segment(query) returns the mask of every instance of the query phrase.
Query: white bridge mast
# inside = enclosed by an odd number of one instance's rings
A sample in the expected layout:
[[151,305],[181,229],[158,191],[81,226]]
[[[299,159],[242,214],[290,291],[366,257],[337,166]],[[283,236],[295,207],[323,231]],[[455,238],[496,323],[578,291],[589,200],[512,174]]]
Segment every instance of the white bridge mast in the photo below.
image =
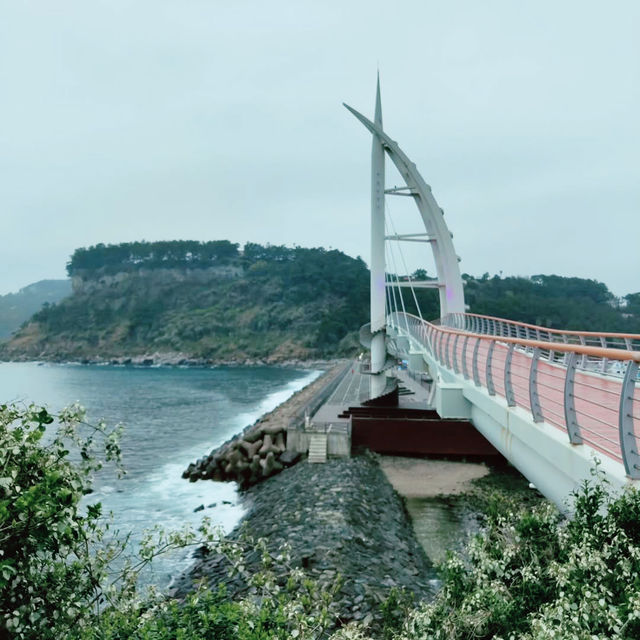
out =
[[[408,195],[413,198],[421,215],[426,233],[389,236],[390,240],[427,242],[432,250],[438,279],[412,283],[417,287],[436,287],[439,291],[441,318],[450,313],[465,313],[465,306],[463,284],[451,234],[444,220],[443,211],[438,205],[429,186],[424,180],[413,163],[400,148],[383,130],[379,80],[378,76],[375,113],[373,122],[348,105],[344,105],[372,134],[371,237],[371,281],[370,304],[371,319],[370,328],[371,370],[370,397],[375,398],[383,394],[386,386],[386,377],[384,371],[386,356],[386,328],[385,305],[386,298],[385,265],[385,193]],[[389,156],[405,182],[406,187],[385,190],[385,153]],[[368,330],[363,344],[368,344],[369,336]]]
[[[386,286],[385,263],[385,151],[381,139],[374,133],[372,137],[371,172],[371,229],[370,286],[371,351],[370,399],[383,395],[386,385],[386,376],[384,372],[386,357]],[[379,76],[378,75],[374,123],[382,131],[382,117]]]

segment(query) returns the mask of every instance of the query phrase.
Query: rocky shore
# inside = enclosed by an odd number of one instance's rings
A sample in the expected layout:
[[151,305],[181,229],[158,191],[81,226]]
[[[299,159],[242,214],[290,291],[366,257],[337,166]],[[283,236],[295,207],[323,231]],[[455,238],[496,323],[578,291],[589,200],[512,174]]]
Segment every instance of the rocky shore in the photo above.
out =
[[[304,460],[244,492],[243,499],[248,510],[240,527],[230,534],[230,539],[237,539],[243,527],[253,536],[265,538],[270,552],[275,553],[285,541],[291,546],[291,565],[303,568],[322,585],[330,585],[339,573],[345,580],[337,596],[340,621],[364,620],[375,629],[380,621],[380,604],[388,598],[392,589],[405,589],[420,600],[433,596],[435,574],[414,534],[402,501],[391,485],[374,457],[366,455],[348,459],[331,460],[325,464],[313,465]],[[231,597],[247,594],[249,587],[242,579],[228,577],[229,564],[224,556],[202,553],[191,569],[174,582],[172,596],[183,597],[203,578],[213,587],[223,583]],[[261,569],[259,553],[247,555],[245,565],[252,572]]]
[[216,449],[188,466],[181,476],[193,482],[200,480],[236,481],[243,489],[265,479],[298,461],[301,455],[286,449],[286,441],[287,429],[303,423],[306,410],[312,414],[344,375],[349,362],[339,361],[320,377],[297,392],[286,401]]
[[275,366],[293,368],[327,370],[341,360],[334,359],[329,360],[314,358],[303,359],[295,358],[244,358],[222,359],[199,358],[189,354],[177,352],[159,352],[113,357],[104,357],[99,354],[73,359],[53,354],[40,354],[36,356],[22,353],[2,353],[2,345],[0,341],[0,362],[48,362],[60,364],[106,365],[144,367],[197,367],[201,368],[223,366],[237,367],[242,366]]

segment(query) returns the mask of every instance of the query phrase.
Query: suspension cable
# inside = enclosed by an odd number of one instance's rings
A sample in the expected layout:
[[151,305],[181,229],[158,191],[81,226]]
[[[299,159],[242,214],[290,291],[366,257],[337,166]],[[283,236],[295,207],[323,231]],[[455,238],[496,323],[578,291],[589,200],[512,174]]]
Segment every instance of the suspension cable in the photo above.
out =
[[[390,272],[388,273],[390,280],[387,281],[385,274],[385,287],[389,293],[390,307],[395,314],[398,315],[398,306],[396,296],[395,288],[393,282],[393,274]],[[389,248],[385,245],[386,262],[390,265],[391,261],[390,256],[390,252]]]
[[[392,245],[389,245],[391,257],[395,274],[396,280],[396,284],[398,291],[398,296],[400,300],[404,317],[407,332],[408,336],[410,333],[408,323],[408,319],[406,314],[406,310],[402,293],[402,289],[399,284],[399,279],[395,257],[393,250]],[[386,222],[385,220],[385,229],[387,232]]]
[[[420,306],[418,302],[414,286],[413,285],[413,280],[409,272],[402,248],[399,244],[398,249],[404,268],[406,274],[409,282],[411,291],[417,311],[421,321],[423,321],[423,317],[422,315]],[[393,235],[398,236],[392,217],[390,208],[387,202],[385,202],[386,207],[387,211],[387,215],[392,228]]]

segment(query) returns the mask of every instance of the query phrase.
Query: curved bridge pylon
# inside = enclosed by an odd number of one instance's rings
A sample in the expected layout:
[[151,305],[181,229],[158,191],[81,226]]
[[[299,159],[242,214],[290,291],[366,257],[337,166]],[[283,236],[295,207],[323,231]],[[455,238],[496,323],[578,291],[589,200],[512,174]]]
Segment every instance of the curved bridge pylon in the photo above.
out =
[[[370,120],[348,105],[343,105],[372,133],[371,192],[371,321],[362,344],[371,349],[371,363],[369,372],[371,376],[370,398],[374,400],[389,391],[386,374],[386,289],[385,240],[390,239],[398,241],[425,242],[431,247],[437,272],[437,279],[411,283],[418,288],[438,288],[441,315],[465,312],[463,284],[458,263],[459,259],[453,246],[452,235],[444,221],[443,212],[435,200],[430,187],[424,180],[413,163],[393,140],[383,130],[379,79],[378,77],[374,122]],[[426,232],[406,235],[397,235],[391,238],[385,236],[385,195],[399,193],[410,196],[415,200]],[[385,188],[385,154],[390,158],[405,181],[405,187],[390,189]]]
[[[382,129],[379,81],[374,122],[348,106],[344,106],[372,133],[371,242],[371,324],[361,329],[361,343],[371,348],[371,399],[388,393],[389,355],[406,360],[412,371],[428,371],[433,381],[432,405],[442,418],[469,418],[475,427],[547,497],[564,509],[570,509],[569,496],[598,466],[615,490],[640,483],[640,335],[630,334],[564,331],[466,312],[462,281],[451,235],[430,189],[408,157]],[[386,309],[385,239],[414,241],[421,236],[432,248],[438,279],[409,286],[439,288],[441,319],[432,322],[408,313]],[[385,237],[385,195],[400,191],[414,198],[427,233]],[[405,188],[386,190],[384,183],[384,154],[389,156],[406,182]]]

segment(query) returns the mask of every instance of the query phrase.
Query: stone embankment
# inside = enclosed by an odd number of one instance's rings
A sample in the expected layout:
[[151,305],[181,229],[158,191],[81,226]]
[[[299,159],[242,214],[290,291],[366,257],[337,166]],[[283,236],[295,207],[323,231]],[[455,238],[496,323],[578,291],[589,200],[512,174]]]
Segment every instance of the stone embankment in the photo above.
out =
[[268,477],[297,462],[301,456],[286,450],[286,430],[295,424],[304,420],[304,413],[307,408],[313,410],[318,398],[332,386],[345,371],[345,361],[340,361],[322,376],[299,391],[271,412],[266,414],[239,434],[206,456],[189,465],[181,476],[193,482],[198,480],[235,481],[244,489]]
[[81,364],[100,364],[127,365],[147,367],[152,366],[171,367],[175,366],[182,367],[245,366],[276,366],[309,369],[329,369],[334,365],[335,361],[311,359],[273,358],[267,360],[251,358],[229,359],[218,359],[198,358],[183,352],[154,352],[138,355],[117,357],[105,359],[98,355],[93,358],[85,358],[81,360]]
[[[285,541],[291,546],[291,563],[304,569],[322,585],[330,585],[339,573],[345,580],[337,596],[341,623],[362,619],[377,629],[381,602],[387,599],[393,588],[404,588],[420,599],[432,597],[435,574],[415,537],[401,499],[387,480],[376,460],[370,456],[360,456],[355,458],[331,460],[325,464],[312,465],[305,460],[250,488],[242,496],[249,510],[242,523],[253,536],[266,538],[269,552],[275,553]],[[172,595],[183,598],[202,578],[213,586],[224,583],[231,597],[247,595],[249,587],[242,579],[228,577],[229,562],[222,556],[204,552],[191,569],[174,582]],[[259,553],[247,555],[244,563],[251,572],[261,570]],[[229,537],[236,540],[240,535],[240,526]]]

